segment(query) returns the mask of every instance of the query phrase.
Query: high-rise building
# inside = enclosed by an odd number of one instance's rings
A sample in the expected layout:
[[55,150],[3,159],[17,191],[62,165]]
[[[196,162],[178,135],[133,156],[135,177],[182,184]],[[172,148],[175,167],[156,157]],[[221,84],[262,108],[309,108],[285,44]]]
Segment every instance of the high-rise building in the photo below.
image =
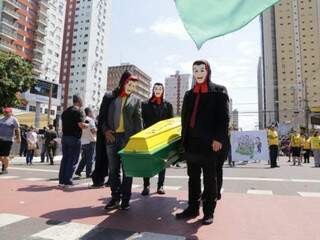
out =
[[282,0],[276,5],[264,13],[261,18],[263,53],[263,81],[264,91],[263,102],[265,106],[264,113],[265,125],[269,125],[272,122],[278,122],[281,124],[290,124],[296,127],[300,125],[307,125],[310,121],[310,111],[320,106],[320,84],[319,80],[320,76],[320,27],[319,23],[320,15],[320,0]]
[[98,0],[94,1],[80,0],[68,0],[66,18],[64,40],[64,48],[62,63],[63,72],[60,76],[60,82],[64,84],[63,90],[64,108],[72,104],[72,95],[78,94],[82,97],[84,106],[90,107],[94,110],[98,109],[106,90],[107,68],[107,39],[111,24],[111,0]]
[[188,92],[191,81],[191,75],[189,74],[182,74],[181,75],[179,71],[176,71],[176,74],[172,75],[171,75],[165,79],[165,96],[166,100],[172,104],[173,106],[174,115],[180,115],[181,113],[184,96],[187,90]]
[[54,118],[57,112],[57,108],[60,104],[60,89],[59,85],[60,64],[63,34],[63,29],[65,9],[65,0],[41,0],[37,1],[31,0],[0,0],[0,51],[10,52],[14,53],[31,62],[34,66],[33,71],[38,83],[27,92],[23,94],[29,105],[20,107],[24,110],[36,111],[38,118],[40,113],[48,113],[48,108],[49,94],[51,92],[52,107],[50,112],[51,118]]
[[114,90],[119,84],[120,79],[122,74],[127,70],[138,77],[139,80],[138,83],[135,94],[138,97],[143,101],[148,100],[146,99],[150,98],[151,93],[150,91],[152,78],[149,76],[143,71],[136,66],[132,64],[128,63],[122,63],[121,65],[117,66],[110,66],[108,69],[107,90],[110,91]]
[[237,109],[236,109],[232,111],[232,119],[231,126],[235,129],[239,129],[239,113]]

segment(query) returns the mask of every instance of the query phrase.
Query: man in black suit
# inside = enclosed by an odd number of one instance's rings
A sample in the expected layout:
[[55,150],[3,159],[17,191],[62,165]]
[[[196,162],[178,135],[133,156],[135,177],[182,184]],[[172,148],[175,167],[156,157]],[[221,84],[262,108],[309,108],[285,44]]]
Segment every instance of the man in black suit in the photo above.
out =
[[[109,175],[112,198],[105,207],[105,209],[114,209],[120,207],[120,209],[125,210],[130,208],[129,202],[131,197],[132,177],[128,177],[123,170],[122,164],[118,152],[124,148],[128,142],[131,136],[141,131],[143,127],[143,124],[141,112],[141,103],[139,99],[132,94],[136,87],[138,78],[128,71],[125,71],[120,80],[119,87],[110,94],[106,96],[106,101],[108,101],[108,107],[105,108],[106,114],[104,119],[102,119],[102,132],[104,133],[106,144],[106,154],[108,159]],[[120,173],[122,167],[122,179],[120,179]]]
[[[181,116],[182,126],[182,142],[184,150],[184,157],[187,162],[187,168],[189,179],[189,186],[188,206],[183,212],[176,214],[176,219],[185,219],[198,216],[199,212],[200,201],[202,200],[204,216],[202,220],[202,224],[207,225],[213,223],[213,216],[218,196],[217,189],[217,168],[219,160],[228,147],[228,138],[229,112],[228,108],[229,100],[226,88],[211,82],[211,71],[209,63],[205,60],[200,60],[193,63],[193,75],[195,82],[195,86],[185,93]],[[201,170],[203,173],[204,191],[201,193]]]
[[[153,87],[153,93],[151,98],[147,102],[143,103],[142,108],[142,115],[144,124],[144,128],[147,128],[155,124],[160,121],[172,118],[173,116],[173,109],[172,104],[164,100],[163,95],[164,97],[164,88],[163,84],[159,83],[155,83]],[[163,187],[165,178],[165,169],[160,172],[158,176],[158,180],[157,193],[160,194],[166,194]],[[144,178],[144,188],[141,194],[145,196],[150,194],[150,178]]]

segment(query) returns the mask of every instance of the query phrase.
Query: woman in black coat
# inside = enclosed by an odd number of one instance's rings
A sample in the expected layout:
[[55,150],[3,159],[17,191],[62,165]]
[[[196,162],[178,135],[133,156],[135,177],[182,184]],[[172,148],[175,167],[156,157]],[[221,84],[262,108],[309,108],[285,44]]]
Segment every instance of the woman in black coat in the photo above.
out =
[[[176,219],[185,219],[199,215],[200,202],[202,199],[204,216],[202,222],[205,225],[213,223],[213,216],[218,196],[217,181],[217,167],[220,160],[228,150],[229,145],[228,140],[229,112],[228,108],[229,102],[227,91],[225,87],[215,84],[211,82],[211,71],[209,63],[204,60],[200,60],[193,63],[193,75],[195,82],[195,86],[185,93],[181,116],[182,126],[182,142],[184,150],[184,157],[187,162],[187,168],[189,179],[189,190],[188,208],[176,215]],[[203,172],[204,192],[201,191],[201,172]]]
[[[163,99],[164,93],[164,88],[163,84],[159,83],[155,83],[153,87],[153,94],[151,98],[146,102],[142,106],[142,115],[144,124],[144,128],[147,128],[158,122],[162,120],[169,119],[173,117],[173,108],[171,104]],[[165,178],[165,169],[159,173],[158,179],[157,194],[165,194],[163,187],[164,182]],[[150,178],[144,178],[144,188],[141,194],[145,196],[145,195],[149,195],[150,191]]]

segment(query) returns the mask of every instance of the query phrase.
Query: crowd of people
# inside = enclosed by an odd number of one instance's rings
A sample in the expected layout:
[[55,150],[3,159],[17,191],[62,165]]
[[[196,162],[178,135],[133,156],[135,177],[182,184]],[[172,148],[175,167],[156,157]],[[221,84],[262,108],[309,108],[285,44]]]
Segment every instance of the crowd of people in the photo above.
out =
[[[83,103],[81,97],[73,95],[73,105],[64,110],[61,117],[62,123],[62,130],[61,143],[62,157],[59,172],[59,188],[68,188],[74,185],[74,175],[81,177],[84,169],[87,178],[92,178],[93,183],[91,187],[98,188],[107,185],[111,188],[111,198],[105,206],[106,210],[119,208],[123,210],[129,210],[132,187],[132,177],[126,176],[119,153],[128,143],[130,137],[144,129],[162,120],[173,118],[173,106],[164,99],[164,86],[160,83],[154,83],[151,99],[142,103],[133,93],[140,79],[127,70],[122,74],[118,87],[111,92],[106,93],[100,106],[99,115],[95,118],[91,109],[87,107],[82,111]],[[202,202],[204,216],[201,222],[205,225],[212,224],[217,203],[221,198],[224,161],[229,157],[229,166],[235,166],[231,158],[229,119],[229,100],[226,88],[211,82],[211,71],[209,63],[205,60],[200,60],[193,63],[193,77],[196,84],[185,94],[181,114],[181,125],[182,159],[186,161],[189,181],[188,207],[180,213],[176,214],[176,219],[186,219],[198,216],[201,202]],[[16,118],[12,116],[12,108],[4,108],[4,118],[0,119],[0,159],[3,164],[3,173],[7,173],[10,151],[13,141],[21,142],[20,155],[25,155],[27,164],[31,165],[36,149],[41,149],[41,162],[48,161],[53,165],[55,153],[57,148],[57,133],[52,125],[48,125],[48,129],[36,130],[32,127],[24,128],[20,133],[20,127]],[[268,138],[271,168],[279,167],[278,162],[279,149],[287,155],[290,162],[292,157],[293,165],[302,165],[302,155],[305,163],[309,163],[311,153],[315,160],[315,167],[320,167],[320,139],[319,132],[315,131],[312,135],[302,134],[295,132],[286,138],[279,138],[276,126],[272,125],[268,130]],[[165,194],[164,183],[166,174],[165,169],[158,173],[157,194]],[[144,197],[150,194],[150,178],[143,178],[144,187],[141,193]],[[201,189],[201,173],[203,177],[204,190]],[[108,175],[108,182],[104,181]]]
[[310,163],[310,156],[314,156],[314,167],[320,167],[320,135],[319,130],[313,130],[309,132],[302,128],[298,131],[299,130],[292,129],[288,135],[278,136],[278,133],[274,124],[272,124],[268,130],[268,139],[270,155],[270,161],[271,167],[278,167],[277,162],[279,152],[288,157],[288,162],[293,162],[292,166],[300,166],[304,163]]

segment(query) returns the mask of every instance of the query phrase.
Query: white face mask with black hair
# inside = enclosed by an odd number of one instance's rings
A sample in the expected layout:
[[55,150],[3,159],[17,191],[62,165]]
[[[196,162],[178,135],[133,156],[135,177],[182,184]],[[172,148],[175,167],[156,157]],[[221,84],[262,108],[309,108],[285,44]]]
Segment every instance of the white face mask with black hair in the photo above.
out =
[[154,92],[155,97],[159,97],[158,98],[163,96],[163,92],[164,92],[163,86],[159,85],[155,85],[154,88],[153,92]]
[[199,65],[194,65],[193,68],[193,76],[196,81],[196,83],[201,84],[205,82],[208,74],[208,69],[207,71],[206,66],[205,64],[201,64]]

